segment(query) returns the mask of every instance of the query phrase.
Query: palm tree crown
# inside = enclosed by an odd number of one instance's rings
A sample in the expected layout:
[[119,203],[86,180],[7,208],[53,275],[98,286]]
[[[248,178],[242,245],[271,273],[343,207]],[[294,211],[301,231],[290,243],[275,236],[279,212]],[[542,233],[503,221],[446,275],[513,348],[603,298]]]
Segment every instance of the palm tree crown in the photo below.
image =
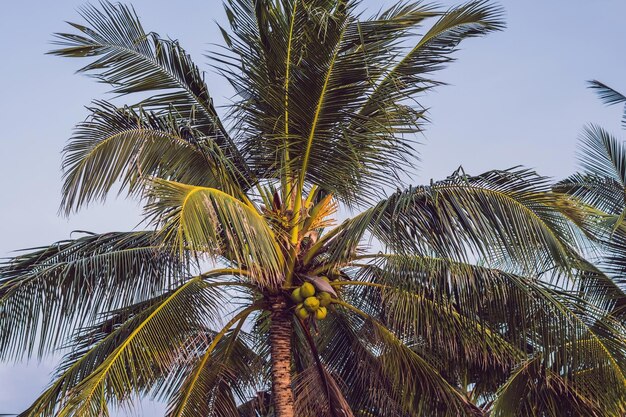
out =
[[[468,175],[461,168],[446,179],[423,186],[404,186],[402,180],[415,162],[414,135],[423,129],[425,109],[416,99],[441,82],[430,77],[447,64],[461,41],[503,28],[501,9],[480,0],[443,11],[427,4],[404,2],[366,19],[357,9],[357,0],[225,0],[230,28],[222,28],[225,46],[211,54],[215,67],[238,93],[223,123],[200,70],[178,43],[144,30],[132,8],[106,2],[81,9],[85,24],[71,24],[74,32],[59,34],[55,55],[90,59],[82,71],[111,86],[116,95],[142,94],[143,100],[121,108],[106,101],[93,102],[88,120],[79,124],[64,152],[63,212],[69,214],[119,187],[144,203],[146,231],[92,234],[28,252],[7,261],[0,270],[0,359],[42,354],[63,346],[68,351],[51,384],[22,416],[107,416],[109,406],[127,406],[138,396],[152,395],[168,402],[169,416],[529,416],[623,415],[626,405],[623,322],[611,313],[610,278],[580,257],[582,220],[578,203],[565,194],[552,191],[549,180],[522,168]],[[334,220],[340,208],[360,213],[340,223]]]

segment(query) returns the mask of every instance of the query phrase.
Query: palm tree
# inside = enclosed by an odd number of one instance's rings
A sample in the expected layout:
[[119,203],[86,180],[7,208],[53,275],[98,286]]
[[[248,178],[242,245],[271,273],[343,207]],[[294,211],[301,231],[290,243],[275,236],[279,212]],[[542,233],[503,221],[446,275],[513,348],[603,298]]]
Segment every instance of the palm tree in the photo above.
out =
[[[626,295],[624,291],[626,264],[626,198],[626,148],[620,140],[605,129],[596,125],[589,125],[584,131],[580,141],[579,159],[580,171],[557,183],[554,187],[554,191],[569,194],[580,203],[583,216],[579,225],[597,247],[597,261],[601,268],[611,279],[607,281],[607,289],[611,294],[610,300],[612,314],[621,319],[626,319]],[[589,81],[589,87],[597,92],[600,99],[607,105],[626,104],[626,97],[616,90],[597,80]],[[622,121],[626,124],[626,110]]]
[[[56,55],[92,59],[82,70],[109,85],[117,95],[141,94],[142,101],[122,108],[105,101],[95,102],[65,149],[62,210],[68,214],[119,188],[144,202],[146,230],[87,235],[26,252],[5,262],[0,271],[0,359],[42,355],[62,347],[67,352],[51,384],[22,416],[107,416],[109,406],[131,406],[135,397],[150,395],[169,402],[168,416],[492,416],[622,415],[626,397],[623,327],[605,311],[606,292],[593,290],[604,276],[584,266],[579,254],[576,212],[567,196],[551,192],[549,180],[522,168],[470,176],[460,169],[446,179],[423,186],[405,186],[403,179],[414,164],[413,137],[423,129],[425,109],[415,100],[440,83],[430,77],[449,62],[460,41],[503,28],[500,9],[480,0],[445,11],[419,3],[401,3],[368,19],[357,13],[355,0],[226,0],[225,7],[231,28],[223,28],[225,46],[211,54],[216,68],[238,91],[226,125],[221,121],[201,72],[178,43],[144,30],[132,8],[106,3],[81,9],[87,24],[72,24],[75,32],[59,34]],[[339,224],[338,213],[357,213]]]

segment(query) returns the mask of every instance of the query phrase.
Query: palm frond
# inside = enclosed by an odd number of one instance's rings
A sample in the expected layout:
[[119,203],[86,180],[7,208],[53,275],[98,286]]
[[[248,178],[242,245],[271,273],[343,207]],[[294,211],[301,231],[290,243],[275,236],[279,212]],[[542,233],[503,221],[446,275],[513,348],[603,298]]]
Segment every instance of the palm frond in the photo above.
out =
[[215,144],[212,138],[207,138],[187,126],[188,121],[178,119],[172,112],[162,117],[140,110],[136,111],[129,108],[118,108],[109,103],[100,101],[90,108],[91,116],[87,121],[79,124],[69,144],[65,147],[63,164],[65,180],[62,192],[63,196],[62,207],[66,214],[96,199],[102,200],[118,182],[121,189],[127,189],[129,193],[140,194],[148,178],[154,176],[197,185],[215,187],[234,194],[247,187],[241,186],[242,178],[233,165]]
[[348,265],[354,259],[358,252],[363,250],[361,245],[368,231],[377,220],[381,212],[374,207],[367,210],[345,221],[325,234],[313,245],[308,249],[306,254],[303,259],[303,263],[308,267],[312,269],[316,267],[321,268],[326,272],[334,272],[338,273],[341,267]]
[[576,252],[576,235],[570,222],[557,208],[562,195],[550,193],[549,180],[523,168],[503,171],[490,171],[478,176],[469,176],[459,170],[445,180],[433,183],[429,186],[414,187],[397,192],[378,204],[376,210],[380,213],[371,227],[372,234],[390,248],[396,251],[428,254],[461,260],[471,259],[470,254],[481,257],[486,262],[500,266],[503,262],[518,271],[542,272],[555,266],[566,267]]
[[[343,297],[390,327],[402,338],[419,341],[416,348],[440,359],[452,372],[446,374],[455,381],[459,376],[453,366],[461,359],[470,361],[483,351],[490,374],[496,373],[498,352],[507,353],[501,373],[510,370],[520,353],[543,356],[543,366],[577,384],[579,390],[593,391],[584,379],[579,381],[576,376],[581,370],[592,369],[617,386],[612,406],[619,406],[622,396],[626,394],[626,382],[623,361],[626,345],[623,339],[623,326],[602,308],[595,307],[576,293],[555,288],[540,280],[521,277],[499,271],[445,260],[399,255],[385,255],[377,266],[365,267],[359,276],[363,283],[373,283],[389,287],[388,293],[402,291],[414,295],[410,302],[388,296],[383,290],[372,291],[371,287],[364,286],[358,291],[344,292]],[[453,348],[459,336],[441,314],[433,315],[433,302],[440,308],[447,306],[468,321],[461,332],[465,334],[471,333],[473,321],[483,331],[482,340],[476,338],[473,344],[463,343],[463,347],[478,351],[455,353]],[[432,338],[439,332],[450,334],[449,340]],[[485,382],[484,371],[476,375],[477,383]],[[497,348],[494,341],[504,348],[510,345],[516,350]],[[459,370],[468,369],[467,364],[461,363]]]
[[[375,91],[374,98],[378,94],[390,94],[386,90],[393,89],[392,94],[399,95],[403,98],[408,98],[437,83],[423,77],[426,75],[435,72],[454,59],[450,55],[456,51],[459,44],[465,39],[484,35],[504,28],[502,17],[503,11],[500,7],[492,5],[485,1],[471,1],[460,6],[452,8],[444,13],[440,13],[441,17],[422,37],[418,43],[380,80]],[[375,104],[377,100],[371,100],[369,104]]]
[[[626,400],[622,389],[613,389],[613,385],[608,385],[604,375],[595,368],[588,368],[576,372],[576,379],[582,379],[586,380],[582,386],[570,377],[562,375],[552,369],[546,368],[540,355],[522,363],[502,387],[492,408],[493,417],[525,416],[529,415],[548,416],[589,416],[598,417],[623,415],[626,408]],[[608,388],[602,390],[592,389],[601,386]]]
[[196,252],[223,256],[249,272],[252,278],[264,285],[276,285],[282,275],[283,256],[274,233],[252,203],[247,204],[228,194],[216,189],[190,185],[154,178],[148,197],[154,201],[148,208],[148,216],[163,227],[160,233],[164,240],[171,243],[183,253],[185,249]]
[[[487,33],[500,27],[500,11],[480,1],[444,13],[422,3],[402,3],[369,19],[354,14],[355,2],[300,1],[261,5],[245,0],[231,0],[226,7],[231,23],[231,32],[223,30],[229,51],[218,62],[228,68],[224,73],[242,95],[234,114],[240,128],[244,153],[255,168],[274,178],[287,172],[302,184],[317,184],[344,202],[354,204],[357,196],[381,196],[380,188],[397,179],[399,170],[409,164],[412,138],[406,134],[419,132],[424,109],[419,105],[409,105],[407,101],[436,83],[412,73],[410,69],[419,67],[423,75],[439,68],[427,68],[434,61],[450,61],[448,56],[462,39]],[[442,16],[425,38],[401,62],[395,61],[416,28],[429,18]]]
[[[304,322],[298,319],[298,329],[295,333],[294,341],[299,342],[299,334],[303,335],[306,341],[302,349],[310,355],[299,355],[299,364],[294,382],[294,393],[295,397],[294,408],[299,415],[314,414],[320,416],[337,417],[341,416],[350,417],[355,417],[350,405],[344,396],[345,386],[341,387],[336,375],[332,374],[323,362],[313,335]],[[307,360],[306,356],[310,356],[312,360]],[[312,363],[305,368],[305,363]],[[298,349],[297,354],[301,353]]]
[[194,122],[193,128],[202,132],[206,137],[210,137],[244,170],[245,166],[233,142],[218,116],[204,79],[204,75],[177,41],[163,39],[153,32],[146,32],[133,8],[122,4],[113,4],[104,0],[98,6],[87,5],[80,9],[81,17],[87,22],[87,26],[75,23],[69,24],[80,33],[58,33],[56,44],[60,47],[49,53],[60,56],[83,58],[96,58],[89,64],[81,68],[79,72],[88,73],[101,82],[109,84],[113,87],[112,92],[122,95],[137,93],[161,92],[141,101],[140,106],[147,110],[168,110],[172,108],[183,118]]
[[393,376],[386,374],[392,371],[384,367],[378,359],[378,353],[371,348],[373,342],[367,333],[362,331],[363,323],[360,317],[355,317],[340,310],[333,310],[331,319],[326,320],[320,325],[321,331],[317,341],[320,356],[327,368],[341,380],[350,382],[345,386],[343,394],[357,417],[364,417],[373,415],[382,416],[408,416],[415,417],[419,416],[419,411],[403,403],[399,392],[393,384]]
[[556,183],[553,187],[553,191],[567,194],[578,199],[592,207],[597,209],[608,215],[616,216],[620,215],[625,204],[623,187],[620,182],[613,178],[597,175],[590,173],[576,173]]
[[298,374],[294,381],[294,393],[296,400],[294,405],[297,415],[315,415],[321,417],[355,417],[348,403],[341,392],[346,388],[340,386],[336,379],[326,368],[323,364],[318,364],[310,367]]
[[517,331],[512,323],[507,337],[499,333],[506,316],[512,315],[509,291],[513,292],[497,272],[467,264],[457,263],[446,259],[397,255],[380,255],[368,266],[362,267],[355,275],[354,289],[347,282],[342,296],[356,306],[376,317],[403,340],[419,341],[420,348],[441,358],[442,364],[438,369],[450,369],[449,376],[455,378],[456,369],[474,368],[494,374],[506,372],[524,356],[524,347],[507,338]]
[[176,390],[170,389],[169,408],[167,416],[172,417],[179,417],[205,415],[228,416],[238,416],[237,401],[241,402],[245,399],[247,394],[245,386],[254,387],[257,376],[254,371],[254,362],[258,360],[256,355],[241,339],[242,328],[249,315],[260,307],[253,305],[240,311],[218,332],[214,336],[211,342],[193,362],[185,374],[181,376]]
[[[572,200],[582,202],[577,204],[581,219],[578,225],[600,250],[599,268],[609,274],[611,278],[604,280],[605,286],[614,300],[614,314],[623,315],[624,292],[620,285],[625,284],[621,277],[625,267],[623,260],[625,251],[624,238],[626,231],[624,220],[626,213],[626,200],[624,191],[626,182],[626,148],[619,140],[600,127],[592,125],[586,128],[581,140],[579,159],[582,171],[571,176],[557,183],[553,188],[557,192],[568,194]],[[593,271],[592,275],[599,275]]]
[[626,153],[623,143],[619,142],[615,137],[601,127],[594,125],[589,125],[585,130],[581,139],[581,149],[579,153],[579,162],[583,170],[590,174],[598,176],[612,179],[619,182],[623,187],[626,183]]
[[[626,103],[626,97],[620,92],[597,80],[593,80],[588,82],[589,88],[594,89],[601,101],[607,105],[615,105],[622,104]],[[622,119],[622,126],[626,128],[626,106],[624,112]]]
[[193,349],[193,341],[199,337],[208,337],[210,327],[220,320],[219,312],[223,302],[223,293],[198,277],[152,300],[112,313],[107,320],[82,333],[75,348],[59,371],[57,378],[44,393],[23,415],[28,416],[44,416],[53,413],[60,416],[73,415],[95,416],[107,414],[109,404],[124,406],[134,395],[148,392],[157,381],[167,376],[168,370],[180,361],[181,349]]
[[626,293],[623,287],[624,282],[621,278],[617,268],[609,261],[609,256],[617,246],[614,242],[611,246],[606,246],[602,248],[602,258],[595,264],[581,258],[578,263],[572,282],[569,282],[571,288],[575,288],[581,298],[587,301],[592,305],[605,311],[618,318],[624,318],[626,313]]
[[90,234],[74,240],[62,241],[48,247],[36,248],[6,261],[0,268],[0,308],[3,318],[0,322],[0,358],[29,356],[34,352],[42,354],[54,349],[79,326],[94,320],[98,313],[122,307],[151,298],[171,286],[181,282],[186,275],[186,261],[163,248],[155,232],[139,232]]
[[608,105],[612,105],[626,103],[626,96],[625,96],[616,90],[601,82],[597,80],[592,80],[588,82],[589,88],[595,90],[599,97],[604,103]]
[[365,330],[371,332],[375,348],[379,353],[378,358],[382,367],[387,369],[386,375],[390,378],[403,404],[410,409],[419,410],[434,416],[480,416],[480,411],[441,376],[434,366],[413,350],[402,341],[382,323],[366,313],[346,303],[338,302],[340,306],[364,319]]

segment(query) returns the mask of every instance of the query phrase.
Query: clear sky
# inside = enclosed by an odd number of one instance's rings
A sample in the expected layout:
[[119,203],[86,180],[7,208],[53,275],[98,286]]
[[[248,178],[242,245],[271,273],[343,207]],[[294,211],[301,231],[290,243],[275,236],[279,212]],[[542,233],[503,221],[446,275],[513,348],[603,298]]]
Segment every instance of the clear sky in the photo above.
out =
[[[438,76],[450,84],[423,98],[422,103],[431,109],[429,116],[432,122],[422,139],[420,169],[413,182],[418,184],[445,177],[462,164],[472,175],[491,169],[523,165],[534,168],[544,175],[560,178],[574,171],[577,136],[586,123],[598,123],[619,135],[621,108],[605,108],[586,87],[585,81],[594,78],[626,92],[626,27],[623,23],[626,7],[624,0],[503,0],[508,28],[504,32],[464,43],[455,63]],[[1,0],[0,27],[0,103],[0,257],[8,256],[15,249],[47,244],[69,237],[72,230],[110,231],[130,229],[137,224],[139,210],[136,203],[110,199],[106,206],[94,206],[68,219],[57,216],[61,183],[60,152],[76,123],[86,116],[85,106],[93,99],[103,97],[106,88],[85,77],[72,74],[84,62],[43,55],[49,48],[53,32],[67,30],[66,20],[78,21],[76,8],[82,4],[81,0],[29,1]],[[134,4],[147,30],[177,38],[202,67],[209,69],[203,55],[210,44],[222,40],[213,21],[224,21],[220,0],[134,0]],[[22,411],[47,384],[54,361],[46,360],[39,364],[35,362],[0,365],[0,414]],[[232,92],[217,75],[208,75],[209,85],[217,104],[225,104]],[[372,11],[394,3],[390,1],[364,0],[362,5]],[[143,411],[150,416],[163,406],[146,404]],[[442,1],[447,6],[458,2]]]

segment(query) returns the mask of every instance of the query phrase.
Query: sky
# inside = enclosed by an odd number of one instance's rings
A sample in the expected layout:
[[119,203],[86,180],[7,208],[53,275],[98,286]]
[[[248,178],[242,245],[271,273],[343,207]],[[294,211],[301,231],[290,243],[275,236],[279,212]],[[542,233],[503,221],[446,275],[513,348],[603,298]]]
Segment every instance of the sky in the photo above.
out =
[[[597,123],[620,136],[621,108],[606,108],[586,86],[586,80],[597,79],[626,92],[626,27],[623,23],[626,7],[624,0],[601,0],[592,2],[579,0],[504,0],[499,2],[506,10],[507,27],[504,31],[464,43],[455,63],[437,75],[448,84],[423,97],[421,101],[429,110],[431,123],[420,141],[421,162],[412,182],[417,185],[444,178],[461,165],[471,174],[521,165],[535,169],[541,174],[558,179],[574,172],[577,137],[587,123]],[[61,150],[71,134],[73,126],[87,116],[85,108],[93,99],[106,98],[106,87],[73,72],[86,62],[44,55],[51,47],[52,33],[67,30],[66,21],[79,21],[76,8],[85,3],[78,0],[0,0],[0,94],[0,257],[10,256],[13,250],[49,244],[70,237],[73,230],[88,230],[98,232],[129,230],[138,224],[140,210],[136,202],[110,198],[104,206],[95,205],[68,218],[58,216],[61,182]],[[209,69],[204,55],[212,43],[219,43],[221,38],[214,21],[223,22],[225,18],[219,0],[136,0],[131,2],[142,19],[145,29],[178,39],[201,67]],[[37,361],[0,364],[0,413],[19,413],[30,404],[48,383],[55,357]],[[217,105],[226,104],[233,93],[218,75],[208,74],[208,84]],[[163,405],[146,402],[136,411],[144,415],[155,415],[163,410]],[[390,1],[364,0],[362,6],[372,12],[395,3]],[[439,1],[448,7],[459,2]]]

